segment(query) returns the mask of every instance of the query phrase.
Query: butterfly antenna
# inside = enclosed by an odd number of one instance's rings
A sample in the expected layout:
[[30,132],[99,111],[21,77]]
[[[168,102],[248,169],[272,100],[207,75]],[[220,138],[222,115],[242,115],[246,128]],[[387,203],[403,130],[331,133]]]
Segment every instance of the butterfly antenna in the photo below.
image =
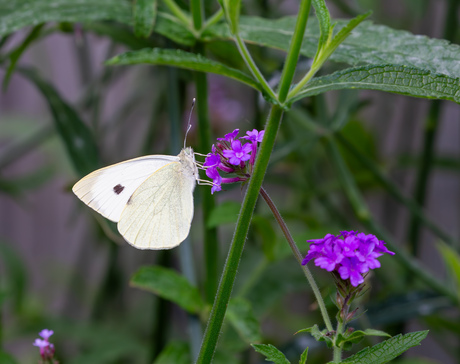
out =
[[188,124],[184,140],[184,150],[186,147],[186,142],[187,136],[191,128],[191,118],[192,114],[195,104],[196,99],[194,98],[193,97],[192,103],[188,120]]

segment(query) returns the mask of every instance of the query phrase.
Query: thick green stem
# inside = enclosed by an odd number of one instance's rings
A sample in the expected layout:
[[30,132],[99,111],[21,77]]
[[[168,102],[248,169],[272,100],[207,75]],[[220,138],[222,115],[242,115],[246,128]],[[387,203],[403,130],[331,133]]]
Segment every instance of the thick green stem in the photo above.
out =
[[273,214],[285,236],[297,261],[302,269],[312,289],[319,306],[325,324],[328,331],[332,331],[333,329],[324,301],[322,297],[319,289],[310,271],[306,265],[302,265],[303,256],[301,254],[288,228],[278,210],[273,202],[262,186],[259,194],[263,197]]
[[[205,270],[205,279],[204,286],[206,299],[208,303],[212,303],[214,299],[217,290],[218,280],[219,255],[217,237],[217,228],[208,228],[206,224],[215,207],[215,197],[206,190],[202,195],[202,203],[204,231],[204,248]],[[211,126],[209,118],[208,97],[207,74],[200,72],[195,73],[196,97],[196,101],[198,120],[198,127],[200,152],[205,153],[209,151],[212,144],[211,135]],[[198,44],[196,51],[201,54],[204,52],[202,44]]]
[[164,3],[175,16],[182,21],[184,25],[189,26],[191,25],[189,15],[182,11],[182,9],[172,0],[163,0]]
[[[333,350],[333,362],[336,363],[340,363],[342,358],[342,348],[338,347],[334,345]],[[336,337],[338,337],[339,334],[343,334],[344,326],[343,322],[340,320],[338,320],[336,333]]]
[[287,55],[281,78],[278,95],[278,100],[283,104],[288,94],[295,71],[304,35],[307,23],[311,5],[311,0],[302,0],[300,5],[293,36],[290,43],[290,47]]
[[266,126],[265,133],[256,161],[253,174],[250,180],[242,205],[226,262],[217,293],[204,336],[200,353],[196,364],[211,363],[218,340],[235,279],[254,210],[265,173],[283,114],[283,109],[276,105],[273,105]]
[[371,214],[352,176],[339,152],[334,140],[331,137],[327,139],[327,144],[330,154],[338,172],[344,190],[355,212],[355,216],[372,232],[387,243],[388,248],[395,253],[394,258],[398,260],[402,266],[412,272],[414,276],[421,280],[435,291],[449,298],[457,305],[459,300],[456,294],[449,289],[446,285],[439,281],[425,268],[420,265],[417,260],[412,257],[393,243],[391,237],[383,231],[371,217]]
[[193,26],[196,31],[200,31],[202,27],[204,20],[203,0],[191,0],[190,3],[190,7],[192,15],[193,22]]

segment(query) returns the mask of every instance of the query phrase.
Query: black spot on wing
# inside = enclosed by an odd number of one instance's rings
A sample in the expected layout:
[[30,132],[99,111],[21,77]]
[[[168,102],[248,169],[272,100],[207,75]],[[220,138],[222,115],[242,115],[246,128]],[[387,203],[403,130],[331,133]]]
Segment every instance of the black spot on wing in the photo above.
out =
[[115,192],[118,195],[123,191],[125,187],[119,184],[117,184],[117,185],[113,187],[114,194]]

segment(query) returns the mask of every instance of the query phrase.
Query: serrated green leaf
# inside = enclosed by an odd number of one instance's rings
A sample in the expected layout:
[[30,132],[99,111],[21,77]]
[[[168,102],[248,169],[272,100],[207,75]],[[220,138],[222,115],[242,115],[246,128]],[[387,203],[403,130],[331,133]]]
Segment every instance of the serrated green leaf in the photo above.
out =
[[338,346],[343,343],[350,343],[350,346],[359,342],[366,336],[383,336],[390,337],[392,336],[387,333],[379,330],[369,329],[364,330],[366,331],[359,330],[355,331],[350,334],[346,335],[338,335],[336,342]]
[[5,91],[7,87],[12,74],[13,74],[14,70],[19,59],[24,52],[39,36],[42,28],[44,24],[39,24],[33,28],[23,42],[15,49],[9,53],[8,57],[10,61],[3,82],[3,88]]
[[158,357],[153,364],[187,364],[191,363],[190,352],[188,344],[184,342],[171,342],[162,350]]
[[455,279],[457,293],[460,297],[460,255],[453,249],[446,244],[441,241],[438,245],[438,249],[440,252],[446,266],[452,274],[451,274]]
[[36,85],[46,99],[53,115],[54,124],[64,144],[70,159],[75,169],[81,176],[85,175],[99,167],[99,162],[97,146],[92,134],[88,127],[83,122],[76,111],[68,104],[63,100],[53,86],[42,79],[37,73],[30,69],[21,68],[17,70],[24,76],[25,76]]
[[303,352],[300,357],[299,364],[306,364],[308,355],[308,352],[309,348],[307,347]]
[[226,317],[238,333],[243,340],[248,343],[256,343],[262,341],[260,330],[260,326],[258,321],[254,315],[250,302],[243,298],[232,298],[229,303],[226,314]]
[[221,63],[205,58],[199,54],[195,54],[179,50],[174,50],[154,48],[128,52],[122,54],[114,57],[106,62],[106,65],[123,65],[142,64],[165,65],[178,67],[195,71],[213,73],[228,77],[249,85],[257,90],[261,91],[260,85],[247,75],[239,70],[231,68]]
[[[30,0],[18,2],[18,1],[13,2],[5,0],[0,0],[0,9],[4,10],[0,12],[0,36],[8,34],[27,26],[35,26],[42,23],[53,21],[64,22],[82,22],[98,20],[115,20],[127,24],[131,24],[131,8],[129,2],[116,0],[76,0],[72,1],[64,0]],[[7,5],[9,3],[14,4],[14,6]]]
[[147,38],[151,35],[156,18],[157,10],[157,0],[134,0],[133,10],[134,32],[137,37]]
[[[402,65],[422,69],[456,78],[460,73],[460,62],[454,62],[455,59],[460,59],[460,46],[446,41],[413,34],[409,32],[397,30],[381,25],[376,25],[369,21],[364,21],[351,33],[329,58],[334,61],[353,65],[365,63],[370,64],[387,64]],[[295,27],[296,17],[286,17],[274,20],[256,17],[240,16],[239,34],[246,42],[287,51]],[[311,16],[308,22],[300,54],[311,58],[315,56],[320,35],[318,20]],[[204,33],[202,38],[208,40],[223,39],[233,39],[226,24],[216,24]],[[336,32],[340,31],[348,22],[339,19],[335,27]]]
[[347,364],[384,364],[395,358],[412,347],[419,345],[422,340],[427,336],[428,330],[424,331],[413,332],[405,335],[400,334],[374,346],[366,348],[354,355],[341,362]]
[[277,349],[277,348],[270,344],[255,344],[251,345],[255,350],[266,357],[266,361],[271,361],[275,363],[276,364],[290,364],[290,363],[282,352]]
[[239,213],[242,204],[234,201],[226,201],[221,203],[214,208],[210,214],[207,222],[206,223],[207,228],[214,228],[224,224],[236,223]]
[[318,19],[320,30],[320,35],[318,43],[318,49],[321,49],[323,45],[327,43],[331,29],[331,20],[329,11],[326,4],[324,0],[313,0],[312,3],[315,9],[317,19]]
[[446,75],[436,74],[426,70],[421,70],[410,67],[393,65],[370,65],[352,68],[336,72],[329,75],[315,78],[302,89],[299,93],[288,101],[292,102],[302,98],[319,94],[330,90],[349,89],[366,89],[390,92],[417,97],[444,99],[460,103],[460,84],[458,78],[452,78]]
[[146,266],[139,269],[132,277],[130,281],[131,286],[152,292],[165,299],[172,301],[190,313],[198,314],[203,311],[205,305],[197,288],[191,285],[189,281],[183,276],[173,270],[159,266]]

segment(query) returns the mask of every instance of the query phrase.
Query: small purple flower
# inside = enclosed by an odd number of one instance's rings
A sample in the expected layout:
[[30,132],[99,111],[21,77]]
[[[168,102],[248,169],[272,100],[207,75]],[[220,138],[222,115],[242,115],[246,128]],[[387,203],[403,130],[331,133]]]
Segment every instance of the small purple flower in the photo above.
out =
[[239,129],[235,129],[233,132],[226,134],[224,138],[217,138],[217,140],[224,141],[232,142],[235,139],[239,132]]
[[352,286],[356,287],[365,281],[362,275],[372,269],[380,268],[380,262],[376,259],[386,253],[393,255],[384,245],[384,241],[380,241],[373,235],[368,235],[352,231],[343,231],[337,236],[328,234],[322,239],[309,240],[311,243],[310,248],[308,253],[302,262],[303,265],[307,264],[310,260],[314,259],[316,265],[330,272],[337,272],[343,280],[349,279]]
[[230,164],[237,165],[250,159],[251,145],[249,144],[242,145],[240,141],[239,140],[235,140],[231,142],[232,149],[230,150],[224,150],[223,153],[224,157],[228,158],[230,163]]
[[242,138],[249,140],[253,142],[262,142],[262,141],[264,134],[264,130],[260,131],[260,132],[255,129],[252,130],[254,131],[248,131],[246,132],[247,136],[243,136]]
[[38,335],[42,337],[43,339],[48,340],[50,336],[51,337],[54,333],[54,331],[52,330],[45,329],[41,331]]
[[220,158],[219,156],[215,154],[209,153],[206,158],[204,163],[203,166],[208,167],[216,167],[220,162]]
[[33,346],[36,346],[40,348],[45,348],[49,346],[51,344],[48,341],[40,339],[36,338],[33,344]]
[[221,188],[222,178],[219,173],[217,169],[217,167],[212,167],[207,169],[206,170],[206,175],[213,180],[213,185],[211,189],[211,192],[212,194],[217,191],[221,191]]

